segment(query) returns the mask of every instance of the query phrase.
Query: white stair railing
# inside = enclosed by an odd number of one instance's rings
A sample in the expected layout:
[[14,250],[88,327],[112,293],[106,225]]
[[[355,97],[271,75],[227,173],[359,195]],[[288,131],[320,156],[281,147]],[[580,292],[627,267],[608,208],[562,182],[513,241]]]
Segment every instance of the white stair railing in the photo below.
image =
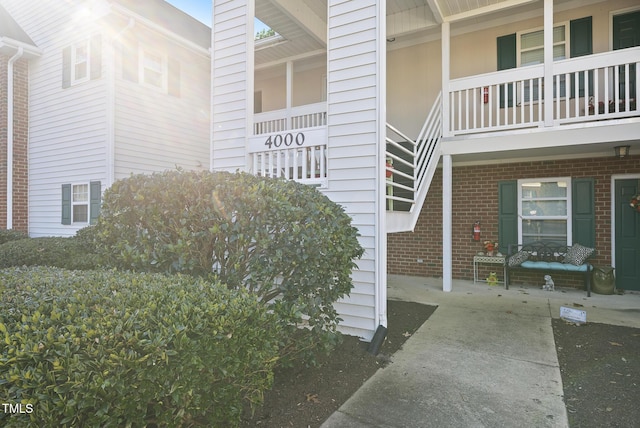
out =
[[[392,222],[388,222],[388,232],[395,232],[413,230],[415,225],[440,158],[440,144],[442,136],[442,94],[439,93],[415,141],[408,137],[391,125],[387,123],[387,208]],[[402,215],[394,218],[395,213]]]

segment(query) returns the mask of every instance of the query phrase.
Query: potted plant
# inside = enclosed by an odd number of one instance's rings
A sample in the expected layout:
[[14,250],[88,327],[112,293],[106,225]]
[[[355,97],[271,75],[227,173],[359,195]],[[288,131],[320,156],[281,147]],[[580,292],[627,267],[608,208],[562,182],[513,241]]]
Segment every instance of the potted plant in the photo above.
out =
[[498,249],[498,242],[490,241],[491,240],[487,240],[482,244],[484,244],[484,248],[486,252],[487,256],[493,256],[495,251]]

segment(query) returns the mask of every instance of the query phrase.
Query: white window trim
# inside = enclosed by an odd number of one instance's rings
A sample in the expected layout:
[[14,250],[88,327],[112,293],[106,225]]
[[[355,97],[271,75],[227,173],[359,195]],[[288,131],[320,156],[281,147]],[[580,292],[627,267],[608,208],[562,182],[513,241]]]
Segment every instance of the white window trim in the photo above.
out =
[[[91,44],[89,38],[79,43],[72,45],[70,63],[71,72],[70,81],[71,85],[79,84],[90,80],[91,70],[90,71],[91,61]],[[86,71],[85,76],[80,78],[76,78],[77,51],[81,47],[85,47],[87,52],[86,57]]]
[[[536,216],[535,220],[566,220],[567,224],[567,240],[566,245],[571,245],[572,239],[572,186],[571,177],[547,177],[543,178],[521,179],[517,180],[518,228],[518,244],[523,245],[523,234],[522,222],[528,218],[522,212],[522,185],[527,183],[550,182],[565,181],[567,184],[567,193],[566,197],[567,203],[567,212],[566,216]],[[564,198],[554,198],[560,200],[564,200]]]
[[[521,65],[521,59],[522,50],[521,43],[521,39],[522,35],[544,30],[544,27],[536,27],[516,32],[516,50],[517,68],[526,67],[533,64]],[[565,39],[563,43],[554,43],[554,46],[564,44],[565,46],[565,59],[570,57],[570,21],[564,21],[562,22],[554,23],[553,28],[564,26]],[[542,94],[542,88],[538,88],[538,95],[537,99],[525,101],[528,103],[535,104],[539,102]],[[519,83],[516,92],[516,102],[518,106],[525,100],[520,100],[521,94]],[[567,99],[567,91],[565,87],[565,95],[560,96],[560,100]],[[556,92],[554,89],[554,99]]]
[[[90,215],[91,192],[91,184],[88,182],[82,182],[78,183],[71,183],[71,225],[84,224],[90,224]],[[87,201],[83,202],[78,202],[74,201],[74,188],[77,186],[81,186],[83,185],[87,186]],[[74,214],[74,206],[87,206],[87,217],[86,221],[76,221]]]
[[[138,72],[138,82],[144,86],[150,88],[166,93],[168,92],[168,59],[167,55],[161,53],[150,49],[147,49],[143,46],[139,46],[138,59],[139,57]],[[145,77],[145,54],[152,55],[161,58],[162,63],[161,66],[161,86],[154,85],[146,82]]]

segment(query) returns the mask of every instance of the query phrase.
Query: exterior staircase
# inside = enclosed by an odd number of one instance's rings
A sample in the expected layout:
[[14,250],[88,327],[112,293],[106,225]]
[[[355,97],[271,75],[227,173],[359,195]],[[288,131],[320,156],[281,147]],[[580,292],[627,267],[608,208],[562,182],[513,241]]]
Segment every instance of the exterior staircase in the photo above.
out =
[[386,169],[387,191],[387,218],[386,223],[387,233],[413,231],[415,227],[433,177],[441,156],[442,122],[442,93],[440,93],[434,103],[417,138],[413,140],[391,125],[387,123],[386,151],[387,165]]

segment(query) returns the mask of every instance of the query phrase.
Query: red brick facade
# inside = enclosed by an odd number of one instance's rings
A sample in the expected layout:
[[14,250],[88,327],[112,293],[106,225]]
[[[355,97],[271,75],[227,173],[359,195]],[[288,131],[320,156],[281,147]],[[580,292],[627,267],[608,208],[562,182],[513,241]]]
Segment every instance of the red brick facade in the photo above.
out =
[[[482,249],[482,240],[498,240],[498,182],[504,180],[552,177],[591,177],[595,179],[596,233],[597,256],[591,261],[597,265],[611,265],[611,175],[616,174],[640,173],[640,154],[621,159],[613,157],[550,161],[458,167],[453,167],[453,279],[473,279],[472,257]],[[414,232],[401,233],[388,235],[388,273],[432,277],[442,277],[442,179],[441,170],[437,170]],[[527,273],[523,272],[514,276],[513,283],[543,284],[542,274],[537,272]],[[580,286],[583,278],[578,274],[562,275],[558,273],[553,275],[556,285]],[[481,221],[481,242],[472,241],[471,228],[475,221]],[[480,271],[479,278],[486,278],[490,269],[486,268]]]
[[[13,229],[28,232],[28,155],[27,151],[28,143],[28,62],[22,59],[15,62],[13,67],[14,73],[14,97],[13,112],[14,116],[13,141],[14,146],[13,153],[14,160],[13,165]],[[0,55],[0,229],[5,229],[7,225],[7,130],[8,101],[7,96],[7,69],[9,57]]]

